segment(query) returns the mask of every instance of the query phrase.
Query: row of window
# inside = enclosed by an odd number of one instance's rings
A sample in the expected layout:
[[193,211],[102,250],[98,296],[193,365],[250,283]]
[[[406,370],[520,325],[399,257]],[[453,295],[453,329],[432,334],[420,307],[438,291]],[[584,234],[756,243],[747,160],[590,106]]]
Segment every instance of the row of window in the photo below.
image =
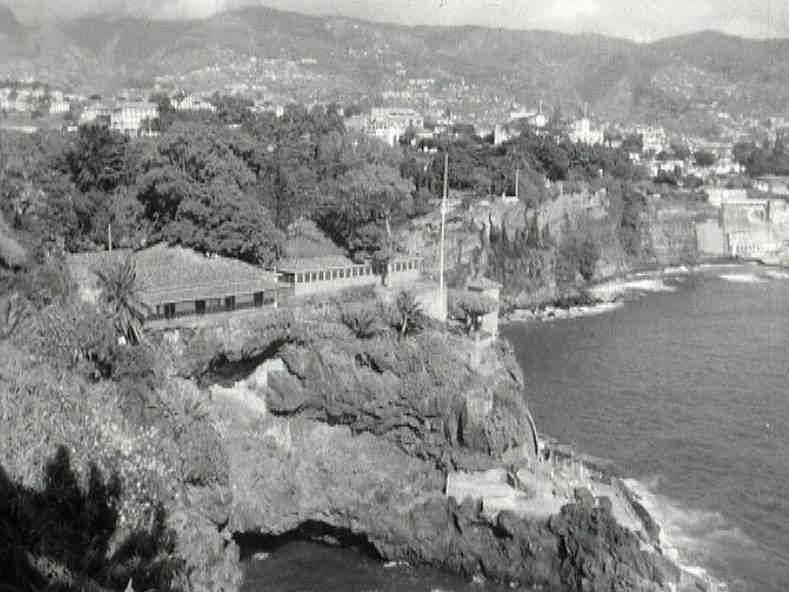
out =
[[418,261],[413,260],[399,262],[399,261],[394,262],[393,267],[393,271],[398,272],[418,269],[419,267]]
[[[295,279],[296,283],[306,283],[356,277],[369,276],[373,274],[386,274],[386,265],[380,265],[374,270],[369,266],[334,269],[323,271],[316,271],[300,273],[295,274]],[[392,272],[401,272],[419,269],[419,263],[416,259],[407,261],[400,261],[392,263]],[[286,274],[281,276],[284,282],[289,283],[293,283],[294,274]]]
[[[222,299],[218,298],[205,300],[196,300],[194,304],[194,312],[198,315],[203,315],[208,312],[227,311],[232,311],[236,309],[236,296],[228,296]],[[253,296],[253,303],[254,307],[259,307],[274,304],[276,296],[274,292],[256,292]],[[161,307],[157,305],[157,315],[162,313],[165,319],[171,319],[176,317],[176,303],[164,303]]]
[[296,274],[296,283],[306,283],[320,281],[324,281],[347,278],[369,276],[373,275],[372,268],[366,266],[362,267],[357,267],[333,269],[324,271],[318,271],[299,273]]

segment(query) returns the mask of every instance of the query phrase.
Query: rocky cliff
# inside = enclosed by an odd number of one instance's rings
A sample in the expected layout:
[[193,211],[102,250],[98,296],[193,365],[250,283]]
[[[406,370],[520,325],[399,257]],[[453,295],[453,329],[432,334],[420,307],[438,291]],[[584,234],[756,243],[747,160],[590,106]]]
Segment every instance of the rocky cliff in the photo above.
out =
[[[515,308],[530,308],[577,295],[590,281],[613,277],[648,268],[691,264],[698,259],[695,224],[715,217],[718,213],[707,204],[674,197],[644,197],[644,202],[629,220],[633,227],[624,231],[620,206],[614,193],[599,190],[557,195],[533,208],[526,208],[525,203],[502,199],[482,202],[465,210],[458,207],[446,218],[445,263],[448,281],[461,283],[470,275],[480,273],[502,283],[505,306]],[[413,253],[422,255],[427,271],[438,277],[439,219],[434,213],[399,236],[398,241]]]
[[170,348],[183,358],[201,352],[181,369],[201,375],[211,419],[227,451],[230,465],[226,496],[212,497],[213,511],[227,518],[228,529],[237,536],[304,536],[321,540],[359,540],[381,558],[433,565],[454,572],[552,589],[617,590],[655,590],[673,578],[655,554],[642,551],[639,539],[616,523],[606,505],[587,500],[568,504],[561,514],[548,520],[504,512],[491,519],[471,497],[461,503],[444,495],[446,473],[458,469],[473,471],[495,467],[528,467],[536,464],[534,427],[524,399],[522,375],[507,344],[499,342],[483,347],[465,338],[434,329],[402,339],[384,332],[371,339],[357,339],[344,326],[331,322],[299,321],[282,315],[264,331],[244,323],[170,339]]

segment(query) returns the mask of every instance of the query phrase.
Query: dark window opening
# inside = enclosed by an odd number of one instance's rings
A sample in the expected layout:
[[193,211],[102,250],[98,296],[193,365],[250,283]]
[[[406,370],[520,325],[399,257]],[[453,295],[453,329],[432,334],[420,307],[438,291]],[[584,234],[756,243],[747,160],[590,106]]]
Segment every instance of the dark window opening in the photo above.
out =
[[233,311],[235,308],[235,296],[229,296],[224,299],[225,310],[229,311]]
[[196,314],[201,315],[205,314],[206,310],[206,301],[204,300],[198,300],[195,302],[195,306]]

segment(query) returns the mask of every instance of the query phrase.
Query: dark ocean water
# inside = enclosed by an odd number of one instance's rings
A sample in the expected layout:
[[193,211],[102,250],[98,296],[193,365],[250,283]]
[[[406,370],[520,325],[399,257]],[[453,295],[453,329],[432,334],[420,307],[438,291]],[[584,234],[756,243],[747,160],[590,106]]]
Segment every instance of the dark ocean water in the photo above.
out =
[[648,497],[670,541],[676,545],[683,563],[701,565],[735,591],[772,592],[789,590],[789,277],[760,267],[714,268],[678,282],[674,292],[654,293],[609,314],[567,321],[511,325],[503,331],[515,347],[526,378],[526,396],[539,430],[586,453],[613,460],[623,475],[638,480],[633,485]]
[[[502,331],[514,345],[525,375],[527,400],[540,432],[589,454],[610,459],[660,521],[665,539],[676,548],[682,563],[701,567],[734,592],[775,592],[789,590],[789,278],[759,267],[711,268],[699,274],[673,281],[676,291],[651,294],[616,311],[582,319],[509,325]],[[402,567],[387,568],[357,553],[305,543],[291,543],[265,559],[247,564],[245,591],[387,591],[428,592],[435,589],[459,592],[475,589],[470,583],[429,571]]]

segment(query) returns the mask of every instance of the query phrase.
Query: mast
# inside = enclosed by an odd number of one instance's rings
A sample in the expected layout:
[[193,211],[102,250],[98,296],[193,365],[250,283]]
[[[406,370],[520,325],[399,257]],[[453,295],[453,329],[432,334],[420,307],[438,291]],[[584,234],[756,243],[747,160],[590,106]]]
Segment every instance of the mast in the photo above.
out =
[[448,150],[445,154],[444,169],[443,195],[442,199],[441,210],[440,251],[440,267],[439,290],[439,296],[440,300],[439,305],[441,308],[443,317],[444,305],[444,250],[445,228],[446,205],[447,195],[448,173]]

